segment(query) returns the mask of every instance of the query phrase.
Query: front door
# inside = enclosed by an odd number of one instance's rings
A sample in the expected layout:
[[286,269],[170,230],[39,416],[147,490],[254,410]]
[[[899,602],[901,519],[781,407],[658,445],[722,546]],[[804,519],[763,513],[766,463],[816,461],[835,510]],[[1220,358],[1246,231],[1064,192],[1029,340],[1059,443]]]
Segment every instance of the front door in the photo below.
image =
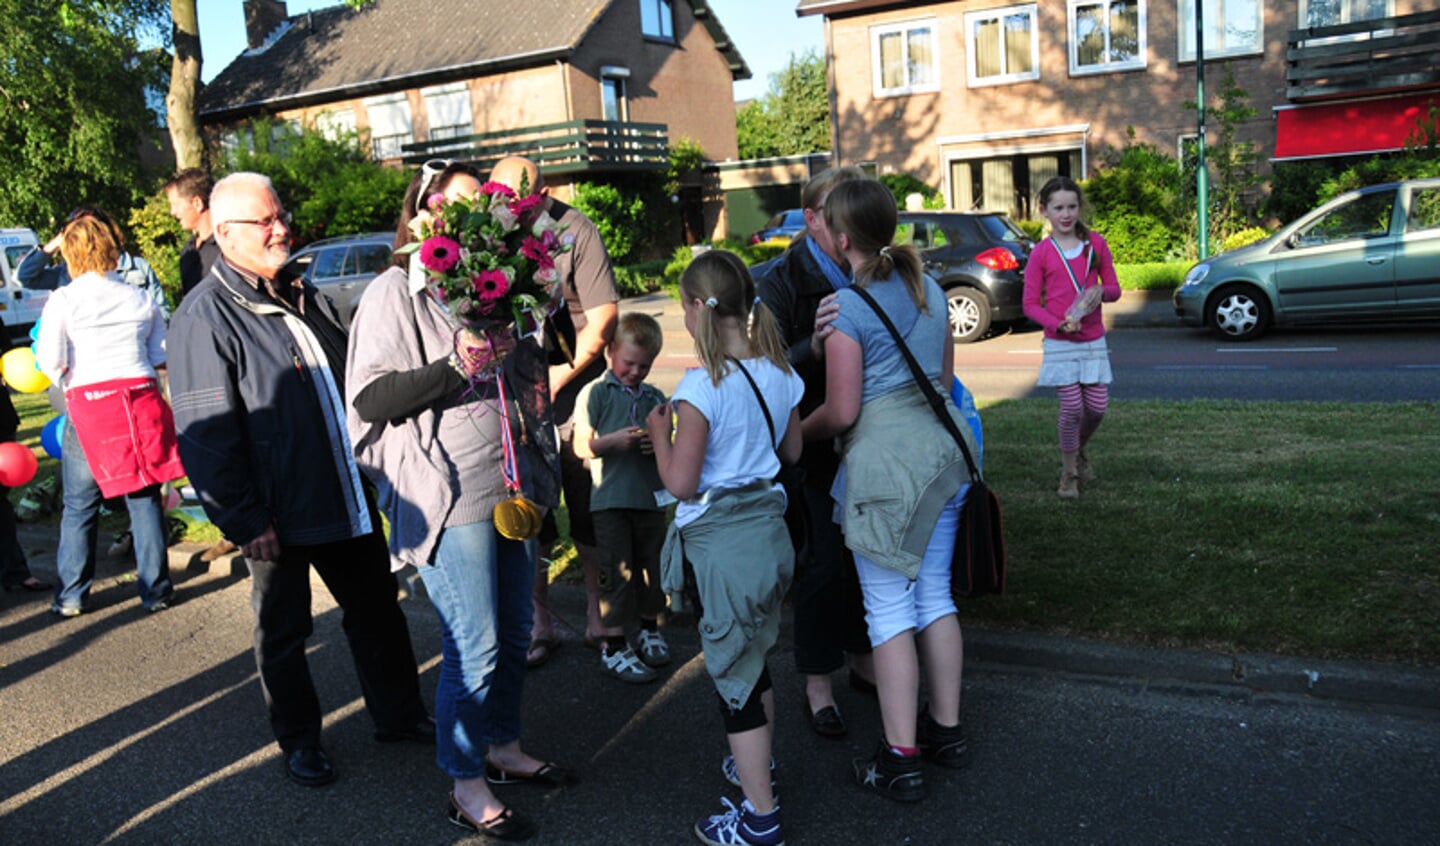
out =
[[1357,313],[1383,313],[1395,309],[1395,251],[1397,239],[1390,235],[1396,202],[1395,190],[1364,194],[1330,210],[1295,232],[1290,239],[1291,247],[1276,254],[1274,277],[1280,309],[1292,317],[1327,314],[1334,311]]

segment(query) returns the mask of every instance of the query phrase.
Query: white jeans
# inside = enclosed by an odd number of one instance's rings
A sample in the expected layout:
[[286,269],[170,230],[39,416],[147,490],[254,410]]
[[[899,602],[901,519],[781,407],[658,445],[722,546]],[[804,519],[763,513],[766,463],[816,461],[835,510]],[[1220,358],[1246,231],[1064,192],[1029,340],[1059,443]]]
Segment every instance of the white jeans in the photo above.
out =
[[944,507],[933,530],[916,579],[912,582],[902,574],[886,568],[859,554],[854,556],[862,589],[870,642],[877,647],[907,630],[922,631],[937,619],[957,612],[950,590],[951,562],[955,538],[959,528],[960,510],[969,487],[966,482]]

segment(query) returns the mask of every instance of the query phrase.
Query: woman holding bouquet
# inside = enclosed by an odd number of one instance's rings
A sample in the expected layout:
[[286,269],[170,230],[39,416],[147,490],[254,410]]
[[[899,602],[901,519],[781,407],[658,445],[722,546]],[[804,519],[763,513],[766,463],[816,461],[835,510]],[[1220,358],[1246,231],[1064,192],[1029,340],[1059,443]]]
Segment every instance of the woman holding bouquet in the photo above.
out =
[[1107,243],[1103,237],[1087,228],[1081,220],[1083,198],[1079,185],[1063,175],[1046,181],[1037,195],[1042,215],[1049,223],[1052,236],[1032,251],[1024,276],[1023,308],[1027,317],[1044,327],[1043,358],[1038,385],[1056,387],[1060,403],[1058,430],[1062,464],[1058,497],[1071,500],[1079,498],[1079,483],[1095,478],[1084,448],[1102,421],[1108,405],[1108,385],[1112,379],[1100,303],[1118,301],[1121,291]]
[[[558,500],[558,472],[549,411],[546,358],[535,340],[507,323],[504,274],[475,272],[465,298],[431,273],[458,272],[461,245],[473,256],[481,247],[443,217],[444,204],[491,200],[496,187],[483,184],[468,165],[432,160],[411,180],[396,236],[397,264],[372,282],[358,306],[349,338],[348,427],[358,462],[378,489],[380,504],[391,526],[389,548],[395,566],[416,565],[442,624],[442,659],[436,696],[437,764],[454,779],[448,818],[456,825],[498,840],[524,840],[534,835],[535,825],[497,800],[487,783],[529,782],[554,787],[573,780],[565,768],[533,758],[520,748],[521,700],[531,622],[534,540],[515,540],[510,509],[523,498],[549,508]],[[492,210],[486,221],[510,228],[530,222],[529,209],[483,204]],[[486,325],[464,318],[482,300],[495,319]],[[509,267],[523,264],[518,249],[510,254]]]

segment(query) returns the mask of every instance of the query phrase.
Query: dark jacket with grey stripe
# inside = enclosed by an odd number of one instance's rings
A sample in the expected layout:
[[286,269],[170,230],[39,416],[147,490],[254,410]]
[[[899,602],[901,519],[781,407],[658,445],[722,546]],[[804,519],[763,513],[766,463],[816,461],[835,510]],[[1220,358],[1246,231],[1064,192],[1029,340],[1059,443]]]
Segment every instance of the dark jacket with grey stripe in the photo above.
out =
[[230,539],[243,545],[274,524],[281,546],[322,544],[361,536],[375,529],[346,432],[344,412],[344,329],[331,302],[306,283],[300,295],[305,313],[339,337],[340,360],[333,369],[316,335],[297,311],[259,292],[222,259],[182,302],[174,316],[167,337],[167,359],[180,454],[188,476],[212,522]]

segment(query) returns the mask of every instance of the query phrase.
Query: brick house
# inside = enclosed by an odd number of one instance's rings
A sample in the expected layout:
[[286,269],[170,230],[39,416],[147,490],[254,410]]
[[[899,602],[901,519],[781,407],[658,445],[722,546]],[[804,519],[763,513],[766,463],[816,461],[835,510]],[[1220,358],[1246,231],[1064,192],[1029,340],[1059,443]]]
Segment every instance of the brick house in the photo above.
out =
[[[1017,217],[1032,217],[1031,198],[1045,180],[1059,173],[1084,179],[1102,149],[1123,147],[1132,128],[1136,139],[1180,155],[1183,143],[1196,134],[1196,112],[1183,103],[1196,100],[1195,0],[949,0],[945,2],[885,2],[881,0],[800,0],[797,15],[824,15],[836,159],[845,163],[872,162],[880,173],[905,172],[939,188],[950,207],[1004,210]],[[1213,104],[1227,65],[1259,114],[1239,132],[1268,161],[1398,150],[1432,98],[1440,105],[1440,14],[1430,0],[1204,0],[1206,99]]]
[[[202,90],[197,109],[201,125],[223,144],[244,143],[247,121],[259,116],[320,129],[357,131],[377,160],[410,165],[436,155],[475,161],[482,169],[511,152],[533,157],[562,198],[572,181],[626,172],[663,171],[668,165],[666,146],[684,137],[695,140],[711,160],[733,159],[737,153],[732,83],[751,74],[705,0],[379,0],[359,11],[342,5],[290,17],[284,0],[244,0],[248,48]],[[692,232],[722,229],[721,198],[696,184],[681,191],[681,209]]]

